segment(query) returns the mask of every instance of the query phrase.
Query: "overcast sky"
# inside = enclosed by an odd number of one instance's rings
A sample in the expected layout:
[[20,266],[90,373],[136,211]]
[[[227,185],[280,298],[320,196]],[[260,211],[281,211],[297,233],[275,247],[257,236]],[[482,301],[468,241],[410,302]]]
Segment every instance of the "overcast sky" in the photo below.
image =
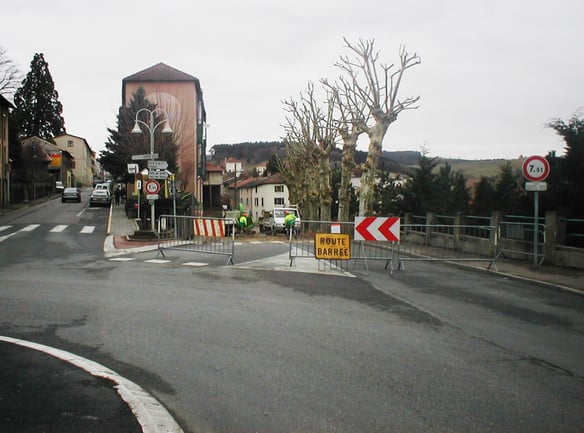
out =
[[103,150],[108,127],[114,128],[121,99],[122,78],[161,62],[199,78],[209,121],[208,146],[249,141],[274,141],[282,139],[284,118],[283,99],[297,98],[310,81],[316,83],[322,78],[335,79],[340,73],[333,65],[346,51],[343,40],[373,39],[384,63],[397,63],[400,44],[421,57],[421,64],[408,71],[400,92],[401,97],[420,96],[419,109],[403,112],[386,134],[383,150],[428,150],[430,156],[478,159],[519,157],[556,151],[560,155],[564,153],[564,143],[546,124],[557,117],[567,120],[584,106],[584,2],[580,0],[398,0],[296,0],[290,3],[276,0],[224,0],[219,2],[191,0],[102,0],[94,3],[75,0],[32,0],[2,4],[0,44],[25,76],[35,53],[43,53],[62,103],[67,133],[84,137],[95,151]]

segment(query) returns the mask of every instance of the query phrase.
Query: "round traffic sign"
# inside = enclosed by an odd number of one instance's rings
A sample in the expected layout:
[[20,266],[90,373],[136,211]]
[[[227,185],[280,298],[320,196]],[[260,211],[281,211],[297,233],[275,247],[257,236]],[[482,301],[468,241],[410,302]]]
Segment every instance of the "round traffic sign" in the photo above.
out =
[[522,165],[522,172],[524,177],[528,180],[534,182],[539,182],[545,180],[548,176],[550,172],[550,167],[549,163],[545,157],[535,155],[530,157],[526,158]]
[[158,181],[149,179],[144,184],[144,188],[147,194],[157,194],[160,190],[160,185]]

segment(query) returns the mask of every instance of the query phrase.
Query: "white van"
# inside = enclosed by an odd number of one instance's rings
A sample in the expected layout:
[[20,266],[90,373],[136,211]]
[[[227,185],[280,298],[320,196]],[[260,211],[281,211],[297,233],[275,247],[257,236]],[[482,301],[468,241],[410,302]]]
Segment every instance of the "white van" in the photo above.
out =
[[286,213],[292,213],[296,216],[295,225],[298,227],[301,221],[299,212],[297,208],[291,207],[277,207],[270,211],[268,217],[264,217],[264,221],[263,224],[265,232],[269,233],[274,234],[278,232],[285,232],[285,217]]

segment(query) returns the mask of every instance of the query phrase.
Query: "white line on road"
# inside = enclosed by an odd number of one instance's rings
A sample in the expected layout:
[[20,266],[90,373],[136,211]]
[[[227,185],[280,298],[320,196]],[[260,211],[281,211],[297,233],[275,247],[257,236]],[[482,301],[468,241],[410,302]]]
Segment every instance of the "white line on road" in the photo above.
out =
[[105,378],[116,384],[115,388],[120,396],[130,407],[141,427],[143,432],[154,433],[183,433],[182,429],[162,404],[138,385],[104,366],[93,361],[62,350],[36,343],[4,336],[0,336],[0,341],[14,344],[36,350],[62,360],[86,371],[94,376]]
[[7,225],[5,226],[0,226],[0,232],[8,229],[12,227],[13,226]]
[[25,232],[29,232],[34,230],[40,226],[40,224],[32,224],[25,227],[18,231]]
[[80,232],[86,234],[93,233],[95,229],[95,226],[84,226]]
[[67,225],[57,225],[51,229],[50,232],[56,233],[60,233],[64,231],[67,227]]

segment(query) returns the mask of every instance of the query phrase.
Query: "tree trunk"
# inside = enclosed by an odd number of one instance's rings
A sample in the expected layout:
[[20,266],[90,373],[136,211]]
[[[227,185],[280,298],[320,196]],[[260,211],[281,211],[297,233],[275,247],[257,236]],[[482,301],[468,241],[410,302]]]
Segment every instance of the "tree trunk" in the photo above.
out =
[[381,114],[375,117],[376,124],[369,130],[369,149],[364,172],[361,181],[360,203],[359,212],[361,216],[373,215],[375,192],[375,185],[378,166],[382,150],[382,142],[388,127],[391,122],[395,117]]
[[351,180],[355,163],[355,154],[357,142],[357,136],[351,135],[343,137],[344,142],[343,144],[341,182],[339,188],[339,196],[338,221],[343,222],[348,222],[350,217],[350,210],[351,196],[350,192],[351,188]]

